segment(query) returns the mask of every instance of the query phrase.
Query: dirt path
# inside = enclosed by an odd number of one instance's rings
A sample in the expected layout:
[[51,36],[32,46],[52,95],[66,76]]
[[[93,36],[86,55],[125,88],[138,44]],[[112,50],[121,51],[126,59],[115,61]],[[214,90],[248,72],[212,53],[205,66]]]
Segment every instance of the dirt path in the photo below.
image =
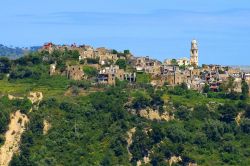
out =
[[19,111],[16,112],[12,114],[11,115],[11,119],[10,123],[8,127],[9,128],[7,132],[5,134],[5,141],[4,145],[0,148],[0,166],[8,166],[12,158],[15,153],[18,153],[19,148],[19,144],[21,140],[21,136],[25,130],[25,124],[29,121],[28,117],[24,114],[20,114],[22,113]]

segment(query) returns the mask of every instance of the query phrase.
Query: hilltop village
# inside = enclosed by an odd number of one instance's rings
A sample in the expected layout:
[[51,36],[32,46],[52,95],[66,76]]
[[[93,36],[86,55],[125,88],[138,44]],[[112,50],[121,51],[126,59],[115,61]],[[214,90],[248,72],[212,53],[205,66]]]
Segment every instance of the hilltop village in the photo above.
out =
[[[92,46],[84,45],[77,46],[76,44],[68,45],[56,45],[52,43],[46,43],[39,51],[44,53],[51,54],[55,53],[56,51],[67,52],[72,52],[79,57],[78,62],[67,62],[64,68],[59,69],[56,59],[50,66],[50,75],[66,75],[69,79],[78,80],[90,80],[94,84],[102,84],[115,85],[117,79],[121,81],[125,80],[131,83],[137,82],[137,79],[143,75],[148,79],[143,79],[154,86],[164,86],[162,85],[173,86],[185,83],[189,89],[202,91],[206,85],[210,90],[215,92],[219,91],[220,85],[230,80],[234,82],[234,92],[241,92],[242,79],[243,80],[250,84],[250,74],[242,72],[240,69],[235,69],[228,66],[214,65],[205,65],[199,66],[199,55],[198,42],[192,39],[191,43],[190,54],[190,58],[171,59],[167,59],[163,62],[153,59],[148,56],[142,57],[137,57],[132,55],[129,50],[124,50],[124,52],[119,52],[113,49],[108,49],[104,47],[94,48]],[[82,69],[87,67],[94,68],[96,72],[90,78]],[[42,60],[47,61],[50,59],[45,56]]]
[[0,57],[0,165],[6,166],[31,165],[81,165],[135,165],[139,166],[148,165],[183,165],[187,166],[208,165],[249,165],[250,139],[250,103],[249,92],[250,74],[233,67],[217,65],[200,65],[199,60],[199,46],[197,40],[192,40],[190,47],[190,58],[167,59],[162,62],[147,56],[138,57],[133,55],[129,50],[119,51],[102,47],[97,49],[86,45],[57,45],[50,42],[45,44],[38,50],[16,59]]

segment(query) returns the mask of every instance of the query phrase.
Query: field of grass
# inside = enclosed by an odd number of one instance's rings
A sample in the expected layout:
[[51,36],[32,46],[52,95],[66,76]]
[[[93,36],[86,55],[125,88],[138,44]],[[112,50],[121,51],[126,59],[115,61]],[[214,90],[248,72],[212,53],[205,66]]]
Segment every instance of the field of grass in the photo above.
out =
[[55,76],[51,77],[45,77],[41,79],[36,80],[32,79],[23,79],[21,80],[9,81],[5,78],[4,80],[0,80],[0,94],[6,95],[9,94],[13,95],[22,96],[26,95],[28,92],[33,91],[38,91],[43,93],[45,97],[49,96],[50,97],[62,97],[66,90],[70,80],[69,81],[66,77],[58,76]]

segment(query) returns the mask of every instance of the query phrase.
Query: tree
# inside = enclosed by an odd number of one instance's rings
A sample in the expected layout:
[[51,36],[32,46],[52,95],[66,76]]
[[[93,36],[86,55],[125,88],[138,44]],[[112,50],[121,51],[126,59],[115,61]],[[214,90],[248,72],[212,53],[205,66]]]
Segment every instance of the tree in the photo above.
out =
[[242,88],[241,86],[242,94],[241,99],[246,100],[244,99],[248,98],[249,92],[249,87],[245,80],[243,80],[241,84]]
[[242,131],[246,133],[250,133],[250,119],[246,118],[246,119],[242,121],[241,126]]
[[11,63],[9,59],[5,57],[1,57],[0,60],[0,73],[8,73],[11,67]]
[[188,90],[188,88],[187,84],[183,82],[184,83],[181,83],[180,87],[184,90]]
[[93,67],[89,66],[84,66],[83,68],[84,74],[85,74],[89,77],[95,77],[98,73],[97,69]]
[[133,136],[133,140],[132,144],[129,148],[129,149],[133,156],[132,161],[137,161],[142,159],[143,157],[148,156],[149,150],[151,149],[152,145],[152,141],[143,130],[136,130],[135,134]]
[[136,82],[140,84],[145,84],[150,83],[150,81],[151,79],[149,74],[145,73],[137,73],[137,75]]
[[171,61],[171,65],[178,65],[177,60],[176,59],[172,59]]
[[142,108],[145,108],[150,105],[151,98],[149,98],[151,97],[141,92],[137,92],[135,98],[133,100],[133,108],[138,109],[138,110]]
[[117,54],[119,52],[117,50],[113,49],[112,52],[112,54]]
[[234,90],[235,86],[234,80],[236,80],[232,77],[229,77],[228,79],[227,88],[231,94]]
[[78,50],[73,50],[72,53],[71,58],[76,59],[74,60],[78,60],[80,55]]
[[238,112],[237,108],[232,104],[226,103],[225,105],[219,106],[220,120],[225,122],[228,123],[235,121],[235,117],[237,116]]
[[130,54],[130,50],[124,50],[124,54],[127,54],[125,55]]
[[208,84],[206,83],[203,89],[203,93],[208,93],[210,90],[210,88]]
[[77,86],[73,86],[72,89],[72,94],[73,96],[77,96],[79,93],[79,88]]
[[223,124],[219,121],[215,120],[208,120],[205,124],[204,128],[203,128],[208,138],[209,139],[214,141],[218,141],[222,139],[222,136],[224,132],[224,128]]
[[124,69],[125,71],[126,67],[127,64],[125,59],[119,59],[116,61],[116,65],[118,65],[120,69]]
[[192,111],[193,117],[195,117],[196,119],[203,120],[211,118],[211,113],[206,105],[202,104],[203,105],[196,105],[193,112]]

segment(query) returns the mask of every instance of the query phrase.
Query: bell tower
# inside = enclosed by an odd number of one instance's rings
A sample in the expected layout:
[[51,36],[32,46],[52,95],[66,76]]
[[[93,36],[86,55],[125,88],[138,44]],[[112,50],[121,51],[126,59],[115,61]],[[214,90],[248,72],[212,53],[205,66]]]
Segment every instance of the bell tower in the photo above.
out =
[[198,62],[198,44],[196,40],[192,40],[191,44],[190,57],[190,64],[194,66],[195,67],[197,67],[199,65]]

